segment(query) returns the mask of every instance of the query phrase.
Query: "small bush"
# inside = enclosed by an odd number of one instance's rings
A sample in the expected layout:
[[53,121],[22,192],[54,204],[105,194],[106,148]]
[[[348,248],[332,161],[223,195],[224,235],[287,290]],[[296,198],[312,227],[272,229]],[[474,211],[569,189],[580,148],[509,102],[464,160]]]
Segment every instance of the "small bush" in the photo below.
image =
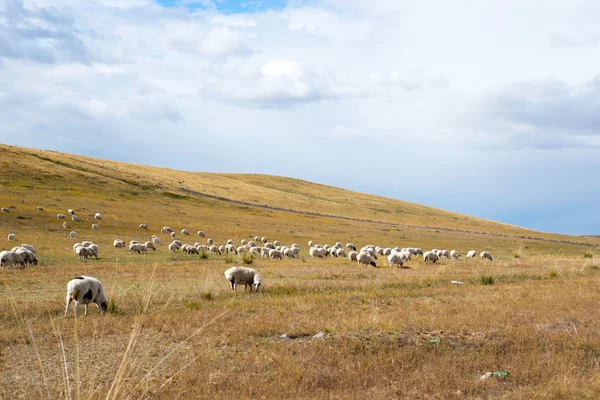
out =
[[520,254],[516,252],[514,254],[513,252],[513,257],[517,259],[520,258]]
[[200,302],[186,301],[185,300],[184,304],[186,307],[192,310],[197,310],[201,308],[201,304]]
[[201,297],[203,300],[210,301],[215,299],[215,295],[210,290],[205,292],[204,291],[201,295]]
[[111,314],[117,314],[119,311],[117,303],[115,299],[110,297],[108,305],[107,312]]
[[248,265],[252,264],[254,260],[254,256],[253,253],[249,252],[247,253],[243,253],[241,257],[243,263]]
[[585,252],[584,254],[584,258],[593,258],[594,255],[593,252]]
[[556,278],[558,275],[558,274],[556,270],[552,270],[550,273],[550,277],[552,278]]
[[480,277],[480,282],[484,285],[492,285],[495,283],[496,279],[496,278],[491,275],[485,275]]
[[226,254],[225,259],[224,257],[224,262],[227,264],[234,263],[235,259],[233,255],[231,254]]
[[203,250],[199,252],[199,255],[200,259],[208,259],[209,257],[209,252],[205,250]]

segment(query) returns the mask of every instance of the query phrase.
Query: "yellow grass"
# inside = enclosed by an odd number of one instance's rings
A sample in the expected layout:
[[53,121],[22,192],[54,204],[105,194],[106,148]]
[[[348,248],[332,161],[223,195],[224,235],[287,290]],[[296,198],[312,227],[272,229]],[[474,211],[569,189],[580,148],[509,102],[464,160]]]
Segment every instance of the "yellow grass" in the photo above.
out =
[[[25,242],[37,247],[40,264],[24,269],[0,269],[0,398],[388,398],[597,398],[600,394],[599,284],[598,239],[546,234],[387,199],[287,179],[256,176],[185,173],[12,147],[0,146],[0,207],[11,207],[11,214],[0,213],[0,250]],[[263,275],[264,289],[256,294],[231,292],[222,272],[240,260],[212,254],[208,259],[166,252],[169,236],[158,233],[163,224],[193,232],[201,229],[220,244],[257,235],[303,246],[302,259],[278,261],[256,259],[252,265]],[[307,240],[323,243],[350,242],[361,245],[437,247],[466,253],[468,249],[488,250],[496,257],[493,263],[476,260],[443,260],[433,266],[413,259],[409,269],[365,268],[343,259],[314,260],[307,255]],[[77,275],[93,275],[104,283],[113,311],[102,318],[95,306],[85,318],[63,317],[67,281]],[[76,261],[69,235],[55,215],[73,207],[84,222],[68,222],[80,240],[92,240],[100,246],[100,260]],[[154,233],[160,236],[164,245],[144,256],[111,247],[114,238],[146,240]],[[479,381],[483,372],[509,370],[510,376]],[[98,231],[90,230],[95,211],[104,214]],[[221,200],[179,190],[183,188],[227,199]],[[5,241],[8,231],[17,234],[16,242]],[[203,240],[194,235],[181,240],[190,243]],[[148,223],[150,231],[139,231],[139,223]],[[311,338],[320,331],[327,335],[322,339]],[[451,280],[463,281],[465,285],[452,285]],[[257,207],[230,200],[272,207]],[[492,285],[482,284],[491,277]]]

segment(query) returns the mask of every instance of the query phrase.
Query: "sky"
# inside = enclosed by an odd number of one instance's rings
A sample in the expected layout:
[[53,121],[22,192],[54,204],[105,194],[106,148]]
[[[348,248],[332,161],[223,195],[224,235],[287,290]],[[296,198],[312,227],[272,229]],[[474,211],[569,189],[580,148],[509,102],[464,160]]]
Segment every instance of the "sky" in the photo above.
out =
[[600,233],[600,18],[600,2],[575,0],[483,0],[479,1],[411,0],[0,0],[0,143],[192,171],[262,173],[292,177],[418,203],[543,231],[579,235]]

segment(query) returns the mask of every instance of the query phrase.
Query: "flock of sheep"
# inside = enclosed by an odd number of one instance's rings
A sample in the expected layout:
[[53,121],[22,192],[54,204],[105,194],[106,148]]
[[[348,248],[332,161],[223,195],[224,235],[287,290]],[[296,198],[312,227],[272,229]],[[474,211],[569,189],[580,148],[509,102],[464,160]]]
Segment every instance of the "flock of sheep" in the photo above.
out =
[[[347,243],[344,250],[341,241],[332,246],[316,244],[309,240],[309,255],[314,258],[337,257],[346,257],[356,264],[376,267],[377,256],[387,256],[389,267],[397,266],[403,268],[406,262],[421,254],[425,262],[435,263],[442,258],[458,259],[460,255],[454,250],[449,251],[434,249],[424,252],[419,248],[384,248],[373,245],[364,246],[358,252],[355,244]],[[297,258],[300,254],[300,246],[294,243],[290,247],[283,245],[277,240],[270,242],[264,237],[257,236],[249,241],[242,239],[239,246],[235,245],[233,239],[227,240],[226,244],[217,245],[212,238],[206,239],[206,244],[197,242],[193,245],[184,243],[176,238],[176,232],[171,228],[165,225],[160,232],[164,234],[170,234],[172,241],[167,247],[170,253],[198,254],[205,252],[219,254],[241,254],[248,253],[270,259]],[[88,304],[95,303],[103,314],[108,308],[108,302],[102,283],[95,278],[87,276],[79,276],[68,282],[65,315],[67,315],[70,304],[74,303],[75,315],[79,316],[78,305],[84,305],[86,316],[88,311]],[[27,243],[7,251],[0,252],[0,266],[33,265],[38,264],[35,248]],[[226,279],[231,285],[231,289],[235,291],[238,284],[258,290],[262,283],[261,275],[254,269],[236,266],[228,269],[224,274]],[[77,259],[99,258],[99,246],[90,241],[84,241],[73,245]],[[130,241],[128,249],[131,253],[144,254],[149,250],[155,251],[162,243],[158,236],[152,235],[151,240],[141,243],[135,240]],[[125,241],[116,238],[113,243],[114,248],[126,248]],[[68,209],[72,222],[82,222],[73,209]],[[494,260],[488,251],[480,252],[481,259]],[[466,258],[474,258],[478,254],[474,249],[466,253]],[[57,220],[66,220],[66,214],[57,214]],[[181,235],[190,236],[188,229],[181,229]],[[140,230],[148,230],[148,224],[139,224]],[[97,220],[102,220],[102,215],[98,212],[93,216]],[[15,234],[11,232],[8,236],[9,241],[15,240]],[[71,231],[69,235],[72,239],[77,237],[76,231]],[[197,231],[198,236],[205,238],[205,231]],[[99,225],[93,223],[91,229],[99,229]],[[9,208],[2,208],[1,212],[10,212]],[[66,221],[62,225],[66,230],[69,226]],[[38,206],[36,210],[43,211],[43,207]]]

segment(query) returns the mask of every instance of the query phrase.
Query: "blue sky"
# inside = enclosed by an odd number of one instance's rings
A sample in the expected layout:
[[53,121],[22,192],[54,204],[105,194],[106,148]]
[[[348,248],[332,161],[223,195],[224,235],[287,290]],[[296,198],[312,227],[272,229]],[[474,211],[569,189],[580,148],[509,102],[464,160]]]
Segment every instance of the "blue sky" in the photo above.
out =
[[193,171],[264,173],[289,176],[423,204],[544,231],[575,234],[600,234],[600,156],[600,32],[597,27],[600,14],[597,2],[582,0],[530,1],[354,0],[306,0],[253,2],[206,0],[85,0],[0,0],[0,142]]

